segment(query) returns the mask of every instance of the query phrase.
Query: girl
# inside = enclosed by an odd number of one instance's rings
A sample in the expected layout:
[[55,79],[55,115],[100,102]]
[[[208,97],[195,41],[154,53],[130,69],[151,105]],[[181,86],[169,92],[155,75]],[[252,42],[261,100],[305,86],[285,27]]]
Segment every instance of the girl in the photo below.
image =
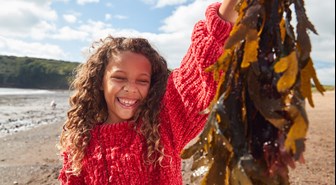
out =
[[62,184],[131,185],[153,184],[158,185],[182,185],[180,153],[186,144],[202,130],[206,121],[207,115],[198,114],[208,106],[216,91],[216,85],[210,73],[205,73],[204,69],[216,61],[222,51],[222,47],[231,30],[233,22],[237,15],[233,8],[237,0],[224,0],[223,3],[216,3],[209,6],[206,12],[206,20],[198,22],[195,26],[190,47],[182,62],[181,67],[171,72],[167,68],[166,61],[151,47],[147,40],[139,38],[118,38],[108,37],[100,42],[97,50],[79,70],[72,85],[76,92],[70,99],[71,108],[68,113],[68,118],[64,125],[60,141],[61,151],[64,158],[64,164],[58,177]]

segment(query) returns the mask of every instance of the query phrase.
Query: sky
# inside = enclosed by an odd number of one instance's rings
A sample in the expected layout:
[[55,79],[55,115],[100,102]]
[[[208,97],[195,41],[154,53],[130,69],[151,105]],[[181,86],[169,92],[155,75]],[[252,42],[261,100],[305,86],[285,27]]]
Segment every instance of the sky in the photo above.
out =
[[[204,13],[207,5],[221,0],[0,0],[0,55],[10,55],[34,57],[79,62],[84,62],[88,56],[88,50],[92,43],[108,35],[132,37],[143,37],[148,39],[152,44],[166,59],[170,68],[177,68],[188,48],[193,27],[198,20],[204,19]],[[308,17],[318,31],[318,35],[309,34],[313,46],[311,55],[320,81],[326,85],[335,85],[335,0],[305,0],[305,6]]]

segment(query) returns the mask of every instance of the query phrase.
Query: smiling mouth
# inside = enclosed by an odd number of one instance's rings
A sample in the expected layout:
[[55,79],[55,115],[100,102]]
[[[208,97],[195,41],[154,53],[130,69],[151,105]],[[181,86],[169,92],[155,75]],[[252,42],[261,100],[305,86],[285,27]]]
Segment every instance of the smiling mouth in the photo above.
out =
[[134,100],[121,98],[117,98],[118,102],[125,107],[130,108],[134,107],[139,101],[138,100]]

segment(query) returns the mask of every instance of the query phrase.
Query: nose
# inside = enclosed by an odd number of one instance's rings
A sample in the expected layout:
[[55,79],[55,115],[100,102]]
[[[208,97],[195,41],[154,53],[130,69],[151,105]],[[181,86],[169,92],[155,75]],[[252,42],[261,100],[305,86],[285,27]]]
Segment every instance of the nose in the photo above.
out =
[[127,92],[134,93],[137,91],[137,88],[135,84],[131,82],[128,82],[124,85],[123,90]]

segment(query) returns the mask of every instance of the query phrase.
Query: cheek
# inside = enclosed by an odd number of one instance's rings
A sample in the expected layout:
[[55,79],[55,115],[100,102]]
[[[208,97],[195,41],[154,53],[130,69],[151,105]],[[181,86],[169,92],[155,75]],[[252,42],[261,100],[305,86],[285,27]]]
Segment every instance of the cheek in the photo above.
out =
[[147,87],[140,88],[142,89],[140,91],[143,98],[144,100],[146,98],[149,93],[150,87],[149,86]]

